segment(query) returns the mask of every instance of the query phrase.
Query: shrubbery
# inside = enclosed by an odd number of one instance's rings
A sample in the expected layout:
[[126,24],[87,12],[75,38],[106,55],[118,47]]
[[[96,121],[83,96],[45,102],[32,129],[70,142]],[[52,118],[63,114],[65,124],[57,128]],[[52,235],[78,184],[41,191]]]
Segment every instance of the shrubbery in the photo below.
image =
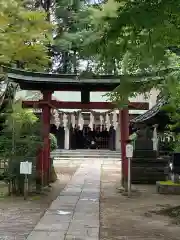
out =
[[55,135],[51,133],[50,134],[49,138],[50,136],[50,150],[52,151],[56,149],[57,149],[58,145],[57,147],[57,140]]

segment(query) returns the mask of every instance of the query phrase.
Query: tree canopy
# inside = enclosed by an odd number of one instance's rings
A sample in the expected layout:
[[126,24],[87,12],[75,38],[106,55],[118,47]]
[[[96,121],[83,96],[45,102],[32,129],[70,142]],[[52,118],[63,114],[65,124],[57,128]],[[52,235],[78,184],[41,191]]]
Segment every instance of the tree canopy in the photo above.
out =
[[180,3],[174,0],[170,1],[160,0],[155,0],[151,1],[145,0],[139,0],[135,1],[127,0],[121,1],[109,0],[104,3],[92,8],[92,23],[94,27],[94,31],[97,39],[91,44],[91,54],[93,51],[95,56],[98,53],[102,60],[108,59],[111,63],[113,63],[117,73],[130,74],[143,73],[145,77],[147,73],[157,72],[162,69],[175,68],[175,69],[162,76],[160,73],[160,78],[154,77],[145,82],[142,82],[141,86],[134,87],[133,82],[133,78],[128,78],[121,81],[121,88],[117,88],[110,96],[114,99],[118,96],[128,95],[134,92],[144,92],[154,87],[161,87],[167,84],[166,82],[170,75],[180,73],[177,69],[179,66],[179,61],[178,50],[180,43],[180,18],[179,13],[180,7]]
[[[91,32],[90,25],[90,16],[89,6],[87,2],[83,0],[70,1],[68,0],[56,0],[56,7],[54,12],[54,16],[56,24],[56,28],[54,40],[53,49],[55,67],[55,71],[63,73],[75,73],[75,74],[80,72],[81,64],[82,60],[86,60],[86,56],[84,50],[84,40],[89,38]],[[90,58],[90,54],[88,57]]]
[[[120,81],[120,86],[108,95],[112,101],[121,101],[131,95],[148,91],[153,87],[162,88],[167,85],[167,81],[170,81],[172,75],[178,77],[179,73],[179,67],[180,19],[179,15],[180,3],[174,0],[169,1],[161,0],[139,0],[135,1],[127,0],[109,0],[105,2],[93,3],[89,1],[79,0],[74,1],[64,0],[43,0],[45,1],[33,0],[24,1],[16,0],[1,0],[0,31],[1,31],[0,42],[1,46],[0,53],[0,63],[15,64],[20,67],[27,68],[34,70],[44,69],[50,59],[53,60],[52,71],[64,73],[79,73],[83,71],[90,72],[97,74],[122,74],[125,76]],[[138,84],[134,84],[134,75],[141,76],[142,83]],[[53,22],[54,26],[52,30],[49,22]]]
[[0,3],[0,64],[5,65],[3,64],[14,65],[25,69],[29,69],[36,70],[43,69],[48,63],[49,59],[47,53],[47,45],[51,39],[50,30],[51,26],[49,22],[46,21],[46,14],[44,11],[28,9],[24,1],[18,0],[1,0]]

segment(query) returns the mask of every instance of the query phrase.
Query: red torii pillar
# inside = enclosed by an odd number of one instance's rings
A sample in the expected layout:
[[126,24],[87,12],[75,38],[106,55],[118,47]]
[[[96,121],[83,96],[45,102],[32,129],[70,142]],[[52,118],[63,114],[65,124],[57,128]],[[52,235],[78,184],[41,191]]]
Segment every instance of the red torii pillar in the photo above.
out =
[[50,176],[50,141],[49,137],[50,131],[50,127],[51,109],[50,105],[51,101],[52,93],[51,91],[42,91],[44,104],[42,104],[42,130],[43,142],[43,146],[40,152],[38,160],[38,165],[39,173],[41,176],[41,183],[46,185],[49,184]]
[[126,142],[129,138],[129,112],[128,107],[119,111],[119,117],[120,127],[121,145],[121,150],[122,168],[121,172],[122,174],[122,184],[125,189],[127,187],[128,171],[128,159],[126,157]]

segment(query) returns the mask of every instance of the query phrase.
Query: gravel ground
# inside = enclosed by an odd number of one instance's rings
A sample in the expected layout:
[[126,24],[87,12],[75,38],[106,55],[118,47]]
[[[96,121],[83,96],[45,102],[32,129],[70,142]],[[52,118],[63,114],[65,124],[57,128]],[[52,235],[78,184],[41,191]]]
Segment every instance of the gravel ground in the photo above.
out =
[[10,197],[3,199],[2,197],[0,200],[0,240],[25,240],[30,233],[33,229],[51,203],[59,194],[61,190],[63,190],[79,166],[81,162],[77,162],[71,163],[70,161],[66,161],[61,163],[56,163],[55,168],[58,176],[58,180],[52,184],[52,190],[45,195],[32,197],[25,201],[21,198],[15,197]]
[[170,218],[167,216],[159,215],[153,212],[167,207],[180,205],[180,196],[164,195],[156,194],[155,186],[139,185],[134,186],[138,191],[130,198],[122,195],[118,189],[120,186],[120,164],[114,164],[102,165],[101,186],[100,211],[100,240],[113,240],[117,239],[130,240],[180,240],[180,226],[174,224],[174,219]]

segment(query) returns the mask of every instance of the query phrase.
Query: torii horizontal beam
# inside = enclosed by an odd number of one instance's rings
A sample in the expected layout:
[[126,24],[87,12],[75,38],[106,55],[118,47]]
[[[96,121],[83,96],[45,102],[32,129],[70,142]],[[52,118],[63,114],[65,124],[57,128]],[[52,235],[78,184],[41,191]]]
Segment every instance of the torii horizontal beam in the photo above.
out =
[[[88,103],[74,102],[69,102],[52,100],[49,102],[41,100],[39,101],[23,101],[23,107],[28,108],[43,108],[41,107],[45,104],[48,104],[51,108],[64,109],[112,109],[116,106],[110,102],[92,102]],[[129,110],[135,109],[140,110],[148,110],[149,108],[149,103],[145,102],[129,102]]]

